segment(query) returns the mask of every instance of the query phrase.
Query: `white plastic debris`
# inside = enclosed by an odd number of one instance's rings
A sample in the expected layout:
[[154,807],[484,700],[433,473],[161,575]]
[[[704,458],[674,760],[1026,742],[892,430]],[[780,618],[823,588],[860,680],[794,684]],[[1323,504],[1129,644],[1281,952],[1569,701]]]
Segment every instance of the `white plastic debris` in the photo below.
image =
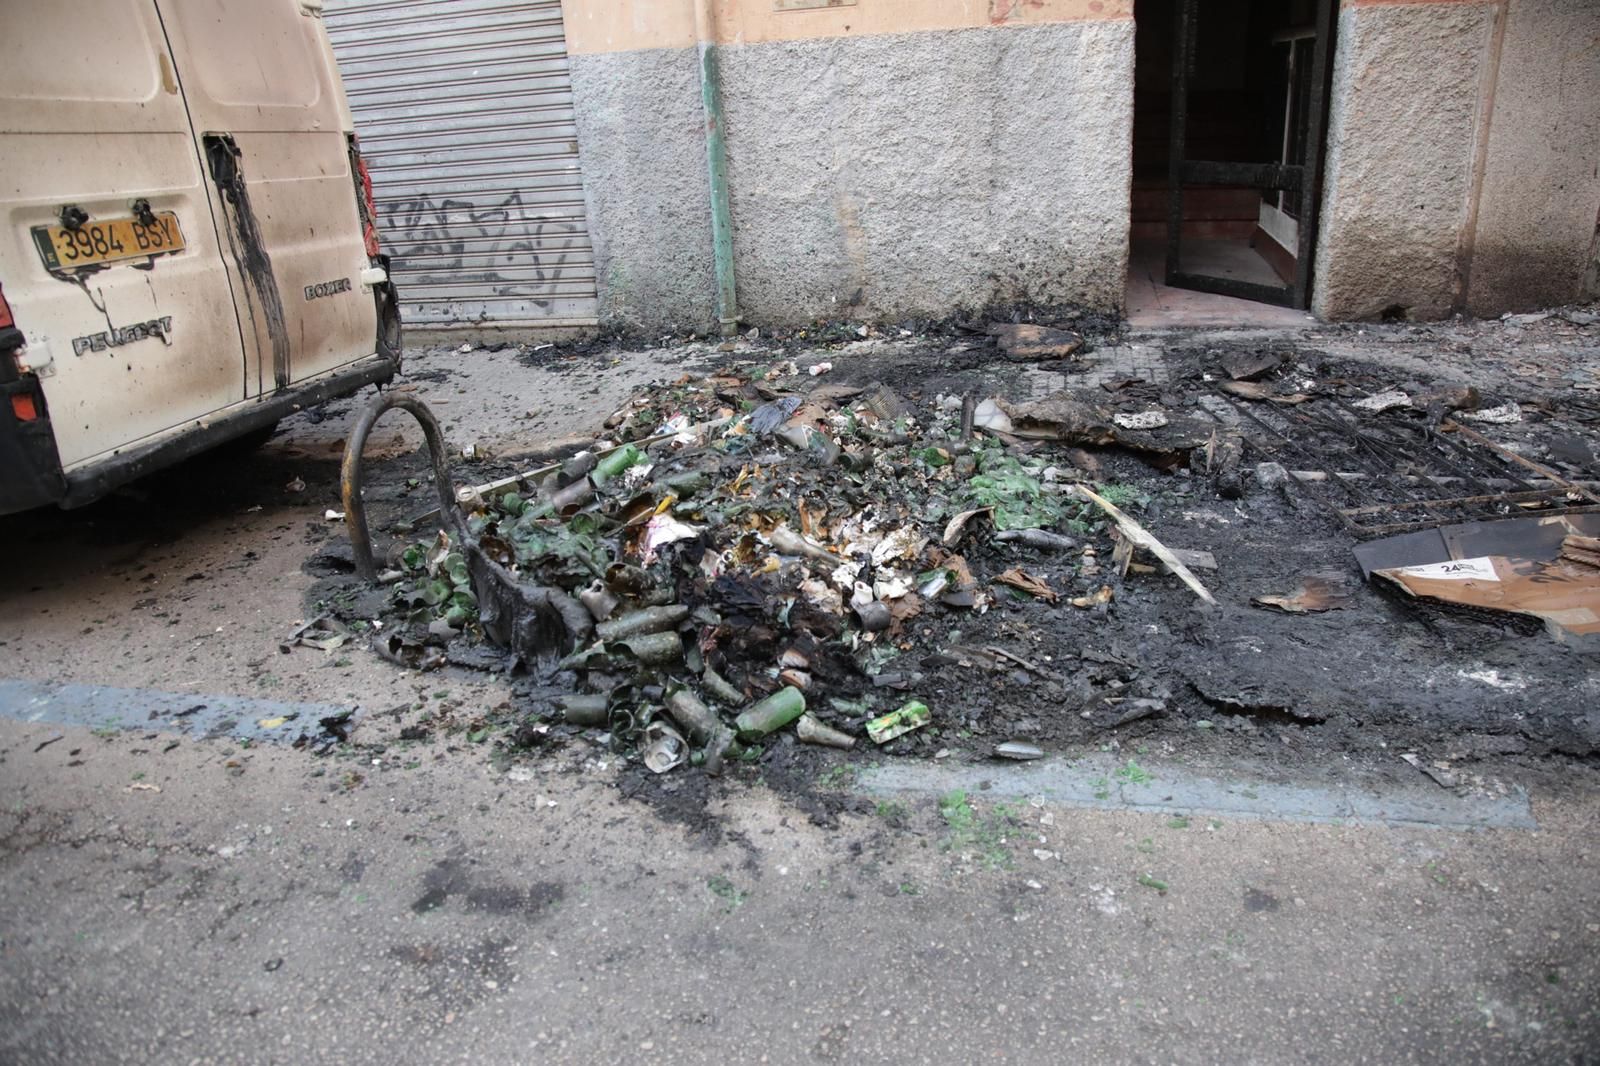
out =
[[843,600],[841,592],[820,579],[808,578],[800,583],[799,590],[811,604],[831,613],[838,614],[843,613]]
[[345,512],[329,509],[325,511],[324,517],[326,521],[343,521],[345,518]]
[[690,446],[698,443],[701,435],[693,429],[691,421],[687,415],[680,413],[662,423],[658,430],[660,434],[674,433],[671,441],[674,445],[683,446]]
[[981,401],[975,406],[973,425],[978,428],[1001,433],[1010,433],[1013,429],[1012,422],[1006,413],[992,397]]
[[1114,414],[1113,419],[1114,423],[1121,428],[1133,430],[1144,430],[1160,428],[1169,424],[1169,419],[1162,411],[1152,410],[1133,414]]
[[873,591],[877,599],[884,601],[890,601],[902,598],[912,591],[912,582],[910,578],[894,572],[886,572],[875,579],[873,586]]
[[642,542],[643,560],[647,565],[654,561],[658,550],[665,545],[693,538],[700,533],[701,529],[682,522],[668,514],[662,513],[651,518],[647,524],[645,534]]
[[1387,390],[1354,402],[1352,406],[1358,409],[1378,413],[1396,407],[1410,405],[1410,398],[1405,392],[1398,390]]
[[623,476],[623,485],[630,490],[635,490],[649,483],[654,468],[653,464],[638,464],[627,469]]
[[820,362],[811,366],[808,370],[810,376],[816,377],[826,373],[833,369],[833,364],[830,362]]
[[1495,424],[1510,424],[1522,422],[1522,417],[1519,405],[1514,401],[1509,401],[1498,406],[1471,412],[1461,412],[1459,417],[1466,420],[1482,423]]
[[918,556],[929,540],[912,526],[905,526],[890,532],[871,549],[871,558],[874,566],[881,566],[888,562]]

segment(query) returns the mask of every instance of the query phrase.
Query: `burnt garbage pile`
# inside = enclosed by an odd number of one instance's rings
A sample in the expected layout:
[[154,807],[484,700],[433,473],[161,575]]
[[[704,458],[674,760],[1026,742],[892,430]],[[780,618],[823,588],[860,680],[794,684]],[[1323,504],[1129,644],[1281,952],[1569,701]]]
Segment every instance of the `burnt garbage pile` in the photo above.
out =
[[[395,550],[383,579],[395,587],[379,652],[417,669],[455,663],[528,671],[560,694],[535,708],[554,730],[595,728],[658,773],[692,762],[714,773],[730,759],[751,758],[781,729],[810,744],[932,754],[953,734],[984,738],[1001,756],[1028,757],[1035,752],[1018,734],[1044,704],[1069,708],[1070,730],[1079,735],[1160,713],[1172,692],[1115,644],[1067,673],[1051,663],[1080,654],[1080,637],[1103,624],[1130,574],[1172,572],[1173,595],[1210,602],[1210,594],[1190,568],[1199,553],[1171,552],[1132,516],[1146,497],[1136,485],[1091,482],[1089,447],[1137,452],[1158,469],[1184,465],[1227,485],[1243,449],[1227,428],[1158,412],[1130,418],[1071,391],[1026,404],[973,394],[907,398],[884,384],[838,385],[782,364],[764,373],[726,372],[642,391],[607,422],[608,442],[557,465],[472,490],[455,532]],[[533,601],[561,624],[528,637],[502,623],[507,601]]]
[[[1531,400],[1283,348],[1167,351],[1165,382],[1118,378],[1020,403],[1004,397],[1043,392],[1013,354],[1045,352],[1070,382],[1085,368],[1071,337],[998,334],[974,367],[857,355],[848,362],[743,364],[641,391],[606,422],[605,438],[569,460],[468,490],[438,537],[393,552],[378,652],[414,669],[458,665],[520,672],[512,747],[559,745],[580,731],[660,772],[693,763],[710,769],[800,743],[929,756],[1032,758],[1129,725],[1179,744],[1220,734],[1261,753],[1421,744],[1447,726],[1538,752],[1600,749],[1600,718],[1584,711],[1589,655],[1600,628],[1600,500],[1592,480],[1596,436],[1580,402]],[[1504,713],[1509,684],[1528,713]]]

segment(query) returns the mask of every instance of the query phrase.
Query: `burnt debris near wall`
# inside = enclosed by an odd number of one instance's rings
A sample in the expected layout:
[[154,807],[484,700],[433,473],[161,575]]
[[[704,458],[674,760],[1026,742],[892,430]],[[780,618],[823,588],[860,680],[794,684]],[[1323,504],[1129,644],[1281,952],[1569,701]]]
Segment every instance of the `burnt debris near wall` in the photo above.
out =
[[[838,759],[1010,759],[1125,747],[1205,758],[1242,753],[1304,768],[1348,756],[1388,764],[1399,750],[1435,763],[1593,756],[1600,744],[1595,685],[1600,394],[1584,369],[1531,391],[1492,374],[1480,384],[1284,339],[1222,341],[1135,354],[1115,336],[1060,320],[1060,335],[986,322],[901,342],[897,330],[831,331],[832,344],[712,345],[670,380],[640,391],[612,415],[591,445],[463,491],[464,529],[453,535],[419,504],[390,512],[386,573],[341,621],[383,624],[371,644],[406,670],[487,669],[512,676],[517,698],[492,713],[413,721],[413,736],[472,735],[507,759],[624,758],[635,788],[720,771],[799,781]],[[484,630],[480,553],[508,580],[562,601],[565,636],[530,653]],[[1485,581],[1537,591],[1558,576],[1564,598],[1548,610],[1497,601]],[[1487,558],[1467,580],[1477,595],[1439,595],[1428,567]],[[574,357],[557,347],[529,355],[553,364]]]

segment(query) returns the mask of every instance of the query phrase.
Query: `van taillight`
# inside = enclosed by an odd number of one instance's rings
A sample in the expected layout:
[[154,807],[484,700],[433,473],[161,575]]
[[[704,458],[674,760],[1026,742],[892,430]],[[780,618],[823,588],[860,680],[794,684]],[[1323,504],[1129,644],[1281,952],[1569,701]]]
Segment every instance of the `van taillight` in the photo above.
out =
[[[16,326],[13,313],[4,295],[3,285],[0,285],[0,383],[9,383],[17,380],[19,373],[17,355],[27,343],[22,333]],[[19,417],[23,414],[19,409],[16,413]]]
[[13,314],[4,295],[3,285],[0,285],[0,359],[9,367],[12,354],[25,345],[25,338],[16,326]]
[[367,254],[373,259],[381,253],[376,223],[377,215],[369,171],[361,155],[357,135],[351,134],[348,139],[348,149],[360,217],[363,225],[363,232]]

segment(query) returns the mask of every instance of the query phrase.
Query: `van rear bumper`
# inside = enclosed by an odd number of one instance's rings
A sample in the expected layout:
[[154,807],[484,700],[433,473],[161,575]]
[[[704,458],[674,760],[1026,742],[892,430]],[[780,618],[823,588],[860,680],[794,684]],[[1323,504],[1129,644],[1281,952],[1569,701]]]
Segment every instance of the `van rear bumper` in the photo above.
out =
[[[202,426],[172,433],[157,441],[130,449],[62,474],[47,418],[20,424],[12,416],[8,398],[0,422],[0,515],[53,503],[67,509],[82,506],[135,479],[194,456],[236,438],[271,425],[297,411],[354,392],[369,384],[387,384],[398,370],[395,361],[381,355],[370,355],[318,378],[265,396],[256,402],[218,416]],[[0,391],[13,387],[0,384]]]
[[353,392],[369,384],[385,384],[392,380],[397,368],[394,360],[374,354],[311,381],[269,394],[251,406],[223,415],[204,426],[143,447],[130,449],[104,461],[66,474],[67,491],[58,504],[67,509],[83,506],[119,486],[154,471],[192,457],[235,438],[269,426],[295,412]]

